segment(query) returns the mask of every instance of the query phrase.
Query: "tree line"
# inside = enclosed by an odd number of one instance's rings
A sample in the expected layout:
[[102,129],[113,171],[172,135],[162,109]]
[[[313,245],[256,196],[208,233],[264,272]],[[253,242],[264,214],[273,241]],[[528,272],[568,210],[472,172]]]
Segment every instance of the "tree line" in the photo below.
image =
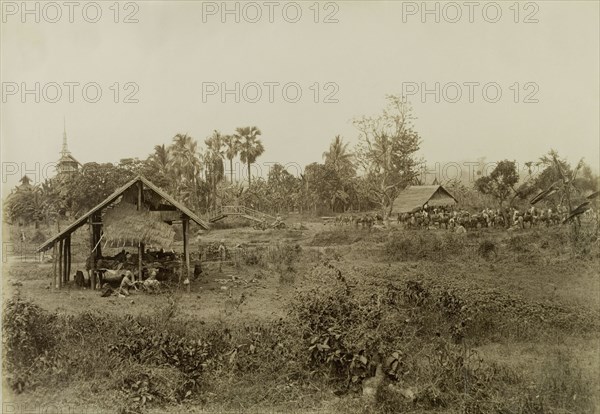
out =
[[[353,122],[359,134],[358,144],[353,148],[339,135],[334,137],[322,155],[322,161],[306,165],[300,174],[292,174],[281,164],[273,164],[265,176],[252,177],[251,168],[265,152],[261,131],[257,126],[239,127],[231,135],[215,131],[199,146],[198,141],[186,134],[176,134],[169,145],[156,145],[146,159],[128,158],[115,163],[85,163],[76,174],[51,178],[38,185],[21,185],[5,201],[5,218],[10,222],[38,223],[44,221],[49,223],[82,215],[136,175],[142,175],[201,215],[221,205],[244,205],[268,213],[284,213],[295,211],[303,213],[326,214],[340,212],[377,210],[386,215],[392,214],[393,202],[401,191],[410,185],[419,184],[419,167],[425,162],[416,156],[422,140],[414,127],[414,118],[410,104],[400,96],[389,95],[387,105],[379,114],[357,118]],[[514,161],[502,160],[491,173],[471,183],[456,181],[442,183],[461,201],[473,204],[474,195],[480,196],[485,203],[512,204],[522,202],[537,192],[545,191],[562,177],[569,175],[574,197],[579,192],[598,190],[598,178],[582,161],[574,168],[552,151],[534,163],[544,166],[540,174],[520,178]],[[234,177],[233,163],[238,158],[248,172],[244,181]],[[559,199],[548,197],[547,203],[562,203]]]

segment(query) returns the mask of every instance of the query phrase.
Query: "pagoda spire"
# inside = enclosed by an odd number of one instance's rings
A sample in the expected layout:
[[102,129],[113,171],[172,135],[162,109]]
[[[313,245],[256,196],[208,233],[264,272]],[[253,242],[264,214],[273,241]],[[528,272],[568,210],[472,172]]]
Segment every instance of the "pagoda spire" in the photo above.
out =
[[69,155],[70,153],[68,149],[67,141],[66,124],[66,119],[67,118],[63,117],[63,141],[61,155],[66,156],[64,155]]

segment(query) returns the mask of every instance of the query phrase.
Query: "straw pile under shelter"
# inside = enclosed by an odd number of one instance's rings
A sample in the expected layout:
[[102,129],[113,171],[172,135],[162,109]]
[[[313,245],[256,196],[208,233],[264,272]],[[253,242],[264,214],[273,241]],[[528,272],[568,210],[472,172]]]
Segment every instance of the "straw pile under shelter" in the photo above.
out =
[[173,227],[161,220],[161,216],[160,212],[154,212],[147,210],[142,210],[138,211],[136,205],[127,202],[123,200],[113,208],[107,210],[103,218],[104,227],[103,230],[103,237],[105,246],[112,247],[138,246],[142,244],[152,248],[156,248],[171,249],[174,241],[175,232]]

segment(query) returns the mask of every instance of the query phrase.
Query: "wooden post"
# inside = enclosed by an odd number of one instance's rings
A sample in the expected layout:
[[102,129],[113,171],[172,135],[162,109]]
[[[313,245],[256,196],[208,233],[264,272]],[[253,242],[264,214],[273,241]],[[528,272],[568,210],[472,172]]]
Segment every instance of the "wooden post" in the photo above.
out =
[[[99,259],[103,258],[102,257],[102,243],[97,243],[102,239],[103,233],[103,225],[99,223],[97,233],[98,240],[96,242],[97,245],[96,250],[96,257]],[[101,222],[101,214],[98,214],[97,222]]]
[[[142,281],[143,258],[144,246],[140,238],[138,246],[138,281]],[[143,184],[140,180],[138,183],[138,192],[137,211],[142,211],[143,195]]]
[[65,280],[68,282],[70,279],[70,275],[69,271],[70,271],[69,257],[69,253],[70,247],[69,248],[70,242],[70,238],[69,236],[65,242]]
[[90,247],[90,286],[92,290],[96,290],[96,262],[94,250],[95,244],[95,233],[93,227],[93,220],[91,216],[89,219]]
[[53,251],[52,255],[53,261],[53,280],[54,288],[57,289],[59,288],[58,278],[57,275],[57,247],[55,242],[53,245]]
[[67,247],[66,251],[67,261],[67,266],[66,268],[67,270],[66,274],[68,282],[70,280],[71,272],[71,236],[70,234],[67,238]]
[[187,279],[190,280],[190,266],[189,243],[189,217],[184,215],[182,218],[183,240],[183,249],[185,268],[185,274]]
[[138,247],[138,281],[142,281],[143,258],[144,246],[144,245],[140,240]]
[[67,279],[66,275],[67,267],[67,253],[66,255],[67,247],[67,239],[65,238],[63,242],[62,263],[62,274],[61,276],[63,281],[63,285],[67,286],[66,285]]
[[63,271],[62,269],[63,265],[62,266],[63,259],[62,257],[63,253],[63,240],[60,240],[59,245],[59,247],[58,252],[59,250],[58,259],[58,271],[59,289],[62,288],[63,284]]

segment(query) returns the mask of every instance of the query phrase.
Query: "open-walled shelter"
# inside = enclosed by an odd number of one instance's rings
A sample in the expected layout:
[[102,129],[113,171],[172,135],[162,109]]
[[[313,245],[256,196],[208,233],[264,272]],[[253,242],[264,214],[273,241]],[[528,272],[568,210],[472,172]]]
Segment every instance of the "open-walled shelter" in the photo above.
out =
[[54,272],[54,286],[59,289],[70,279],[71,267],[71,236],[74,231],[87,224],[90,237],[88,264],[90,268],[90,282],[92,290],[96,288],[96,264],[102,257],[102,247],[107,245],[112,247],[129,246],[136,246],[138,250],[138,279],[142,279],[142,262],[146,245],[170,249],[174,239],[174,232],[172,225],[181,225],[183,238],[183,268],[189,278],[190,270],[190,253],[189,244],[190,220],[205,230],[209,229],[209,225],[181,203],[176,200],[142,176],[137,176],[117,190],[85,214],[80,217],[59,233],[42,244],[37,251],[43,252],[53,248]]

